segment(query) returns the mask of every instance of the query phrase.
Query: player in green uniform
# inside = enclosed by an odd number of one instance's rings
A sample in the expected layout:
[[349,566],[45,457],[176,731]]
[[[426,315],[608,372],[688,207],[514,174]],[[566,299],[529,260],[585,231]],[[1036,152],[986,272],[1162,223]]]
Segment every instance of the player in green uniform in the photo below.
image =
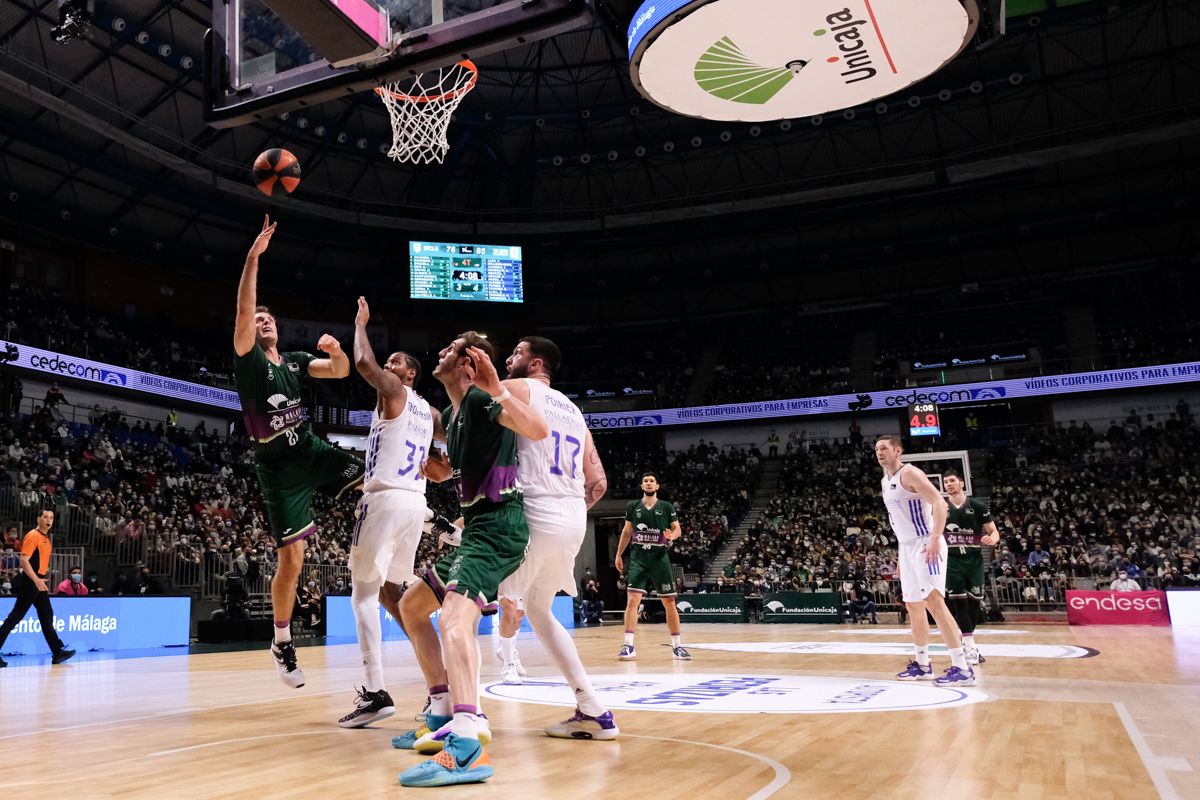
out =
[[973,634],[977,624],[983,619],[982,602],[984,587],[984,570],[982,546],[994,546],[1000,539],[987,502],[968,497],[964,494],[965,485],[958,472],[952,469],[943,473],[943,487],[948,495],[948,510],[945,531],[948,548],[948,561],[946,577],[946,589],[950,607],[962,631],[964,655],[971,666],[985,662],[976,645]]
[[338,497],[361,484],[365,470],[364,461],[323,441],[312,433],[302,401],[302,389],[310,378],[329,379],[345,378],[349,373],[350,361],[335,338],[325,333],[316,346],[329,357],[323,359],[306,352],[279,352],[275,318],[266,307],[257,305],[258,259],[267,249],[276,227],[267,217],[247,256],[238,289],[234,344],[234,372],[248,435],[255,444],[256,467],[271,532],[277,543],[278,569],[271,583],[275,633],[271,651],[280,679],[294,689],[304,685],[304,676],[298,666],[289,628],[304,551],[303,540],[316,530],[310,504],[315,490]]
[[[460,546],[406,591],[400,605],[404,623],[427,681],[430,704],[425,727],[393,740],[394,747],[440,754],[400,774],[400,784],[415,788],[485,781],[494,774],[483,747],[486,725],[479,713],[479,654],[475,637],[481,614],[495,614],[500,582],[518,568],[524,559],[529,534],[517,468],[517,434],[537,441],[549,436],[549,428],[541,415],[502,386],[493,361],[495,351],[490,343],[474,331],[467,331],[442,350],[433,374],[445,387],[452,404],[442,414],[451,466],[464,521]],[[428,617],[440,604],[441,645]]]
[[669,544],[682,535],[676,511],[672,503],[656,498],[659,488],[658,477],[652,472],[645,472],[642,478],[643,499],[631,502],[628,506],[615,560],[617,570],[624,572],[623,556],[632,542],[627,579],[627,600],[624,643],[617,657],[621,660],[636,659],[635,638],[638,608],[646,593],[656,592],[664,605],[674,660],[691,660],[693,656],[681,645],[681,625],[676,602],[676,595],[668,551]]

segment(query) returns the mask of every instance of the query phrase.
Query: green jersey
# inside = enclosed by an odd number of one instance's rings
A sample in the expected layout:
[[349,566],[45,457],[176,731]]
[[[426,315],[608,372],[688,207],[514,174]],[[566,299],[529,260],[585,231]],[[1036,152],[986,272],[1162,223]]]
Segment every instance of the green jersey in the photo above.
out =
[[316,357],[308,352],[280,352],[281,361],[278,365],[271,362],[257,341],[250,351],[242,356],[235,356],[234,367],[237,389],[249,438],[258,444],[256,457],[271,459],[285,454],[310,432],[307,411],[303,405],[303,391],[309,379],[308,366]]
[[461,509],[466,520],[475,514],[494,510],[523,497],[518,478],[516,434],[497,422],[503,407],[477,387],[471,386],[456,413],[452,405],[442,412],[442,421],[447,434],[447,448]]
[[947,519],[945,530],[947,544],[951,547],[980,547],[985,525],[993,521],[988,504],[979,499],[968,497],[962,507],[955,507],[953,503],[947,501]]
[[625,517],[626,521],[630,522],[633,528],[631,539],[632,552],[647,551],[652,548],[668,546],[666,533],[678,519],[674,506],[666,501],[658,500],[648,509],[641,500],[635,500],[628,504]]

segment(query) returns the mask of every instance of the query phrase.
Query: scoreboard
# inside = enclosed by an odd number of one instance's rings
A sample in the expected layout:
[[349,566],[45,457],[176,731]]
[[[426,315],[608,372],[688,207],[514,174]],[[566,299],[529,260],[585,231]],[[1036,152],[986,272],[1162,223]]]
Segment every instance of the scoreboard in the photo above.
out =
[[908,406],[908,416],[910,436],[940,436],[940,417],[937,405],[933,403],[913,403]]
[[521,246],[423,242],[411,241],[410,246],[410,298],[417,299],[475,301],[515,303],[523,303],[523,275],[522,250]]

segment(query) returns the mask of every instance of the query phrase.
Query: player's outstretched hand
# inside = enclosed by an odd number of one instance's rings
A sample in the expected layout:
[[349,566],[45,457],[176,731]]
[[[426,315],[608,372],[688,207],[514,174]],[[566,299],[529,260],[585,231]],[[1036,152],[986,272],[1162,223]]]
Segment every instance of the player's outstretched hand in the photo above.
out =
[[365,327],[369,321],[370,317],[370,309],[365,297],[361,296],[358,299],[358,310],[355,319],[355,324],[361,327]]
[[940,559],[940,546],[941,536],[935,538],[931,537],[926,543],[924,547],[924,552],[925,560],[928,565],[936,565]]
[[472,383],[493,397],[501,394],[502,389],[497,370],[485,351],[476,347],[469,347],[465,350],[474,363],[474,369],[472,373]]
[[270,221],[269,215],[265,215],[262,229],[252,245],[249,252],[249,257],[256,258],[267,250],[272,236],[275,231],[277,224]]
[[323,334],[320,338],[317,344],[317,349],[322,352],[329,354],[335,353],[341,350],[341,346],[338,340],[330,334]]

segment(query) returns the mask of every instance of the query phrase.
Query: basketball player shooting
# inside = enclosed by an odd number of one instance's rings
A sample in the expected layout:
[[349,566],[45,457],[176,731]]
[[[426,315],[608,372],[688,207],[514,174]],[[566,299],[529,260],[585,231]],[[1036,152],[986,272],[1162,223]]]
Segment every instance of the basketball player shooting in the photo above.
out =
[[[903,450],[899,436],[889,435],[878,438],[875,445],[876,458],[883,470],[882,494],[898,544],[898,559],[903,597],[909,616],[915,647],[915,657],[896,678],[906,681],[933,680],[936,685],[957,686],[973,686],[976,677],[965,659],[959,628],[945,601],[947,556],[947,546],[944,535],[948,509],[941,495],[922,471],[901,461]],[[934,616],[953,663],[942,676],[935,678],[928,653],[930,631],[926,609]]]
[[395,706],[385,687],[382,662],[382,631],[379,614],[381,600],[399,621],[398,604],[403,586],[414,579],[414,563],[426,516],[426,479],[441,482],[450,476],[450,465],[432,445],[434,438],[445,440],[439,415],[433,414],[427,401],[412,389],[422,370],[417,358],[405,352],[393,352],[382,367],[378,364],[366,331],[371,311],[365,298],[359,297],[355,324],[354,355],[356,371],[378,392],[368,440],[364,492],[357,509],[349,560],[352,577],[351,599],[365,676],[353,710],[338,721],[340,727],[357,728],[394,715]]
[[311,502],[315,490],[337,497],[362,483],[365,468],[363,460],[336,448],[312,433],[303,402],[304,387],[309,379],[340,379],[349,375],[349,360],[334,336],[322,334],[316,348],[328,356],[322,359],[303,351],[279,352],[276,320],[267,307],[257,305],[258,258],[267,250],[276,227],[266,216],[261,230],[247,254],[238,289],[234,340],[234,372],[248,436],[255,445],[255,464],[271,533],[277,542],[278,567],[271,584],[274,625],[273,658],[280,680],[293,689],[304,685],[290,631],[298,577],[302,567],[304,540],[315,531]]

